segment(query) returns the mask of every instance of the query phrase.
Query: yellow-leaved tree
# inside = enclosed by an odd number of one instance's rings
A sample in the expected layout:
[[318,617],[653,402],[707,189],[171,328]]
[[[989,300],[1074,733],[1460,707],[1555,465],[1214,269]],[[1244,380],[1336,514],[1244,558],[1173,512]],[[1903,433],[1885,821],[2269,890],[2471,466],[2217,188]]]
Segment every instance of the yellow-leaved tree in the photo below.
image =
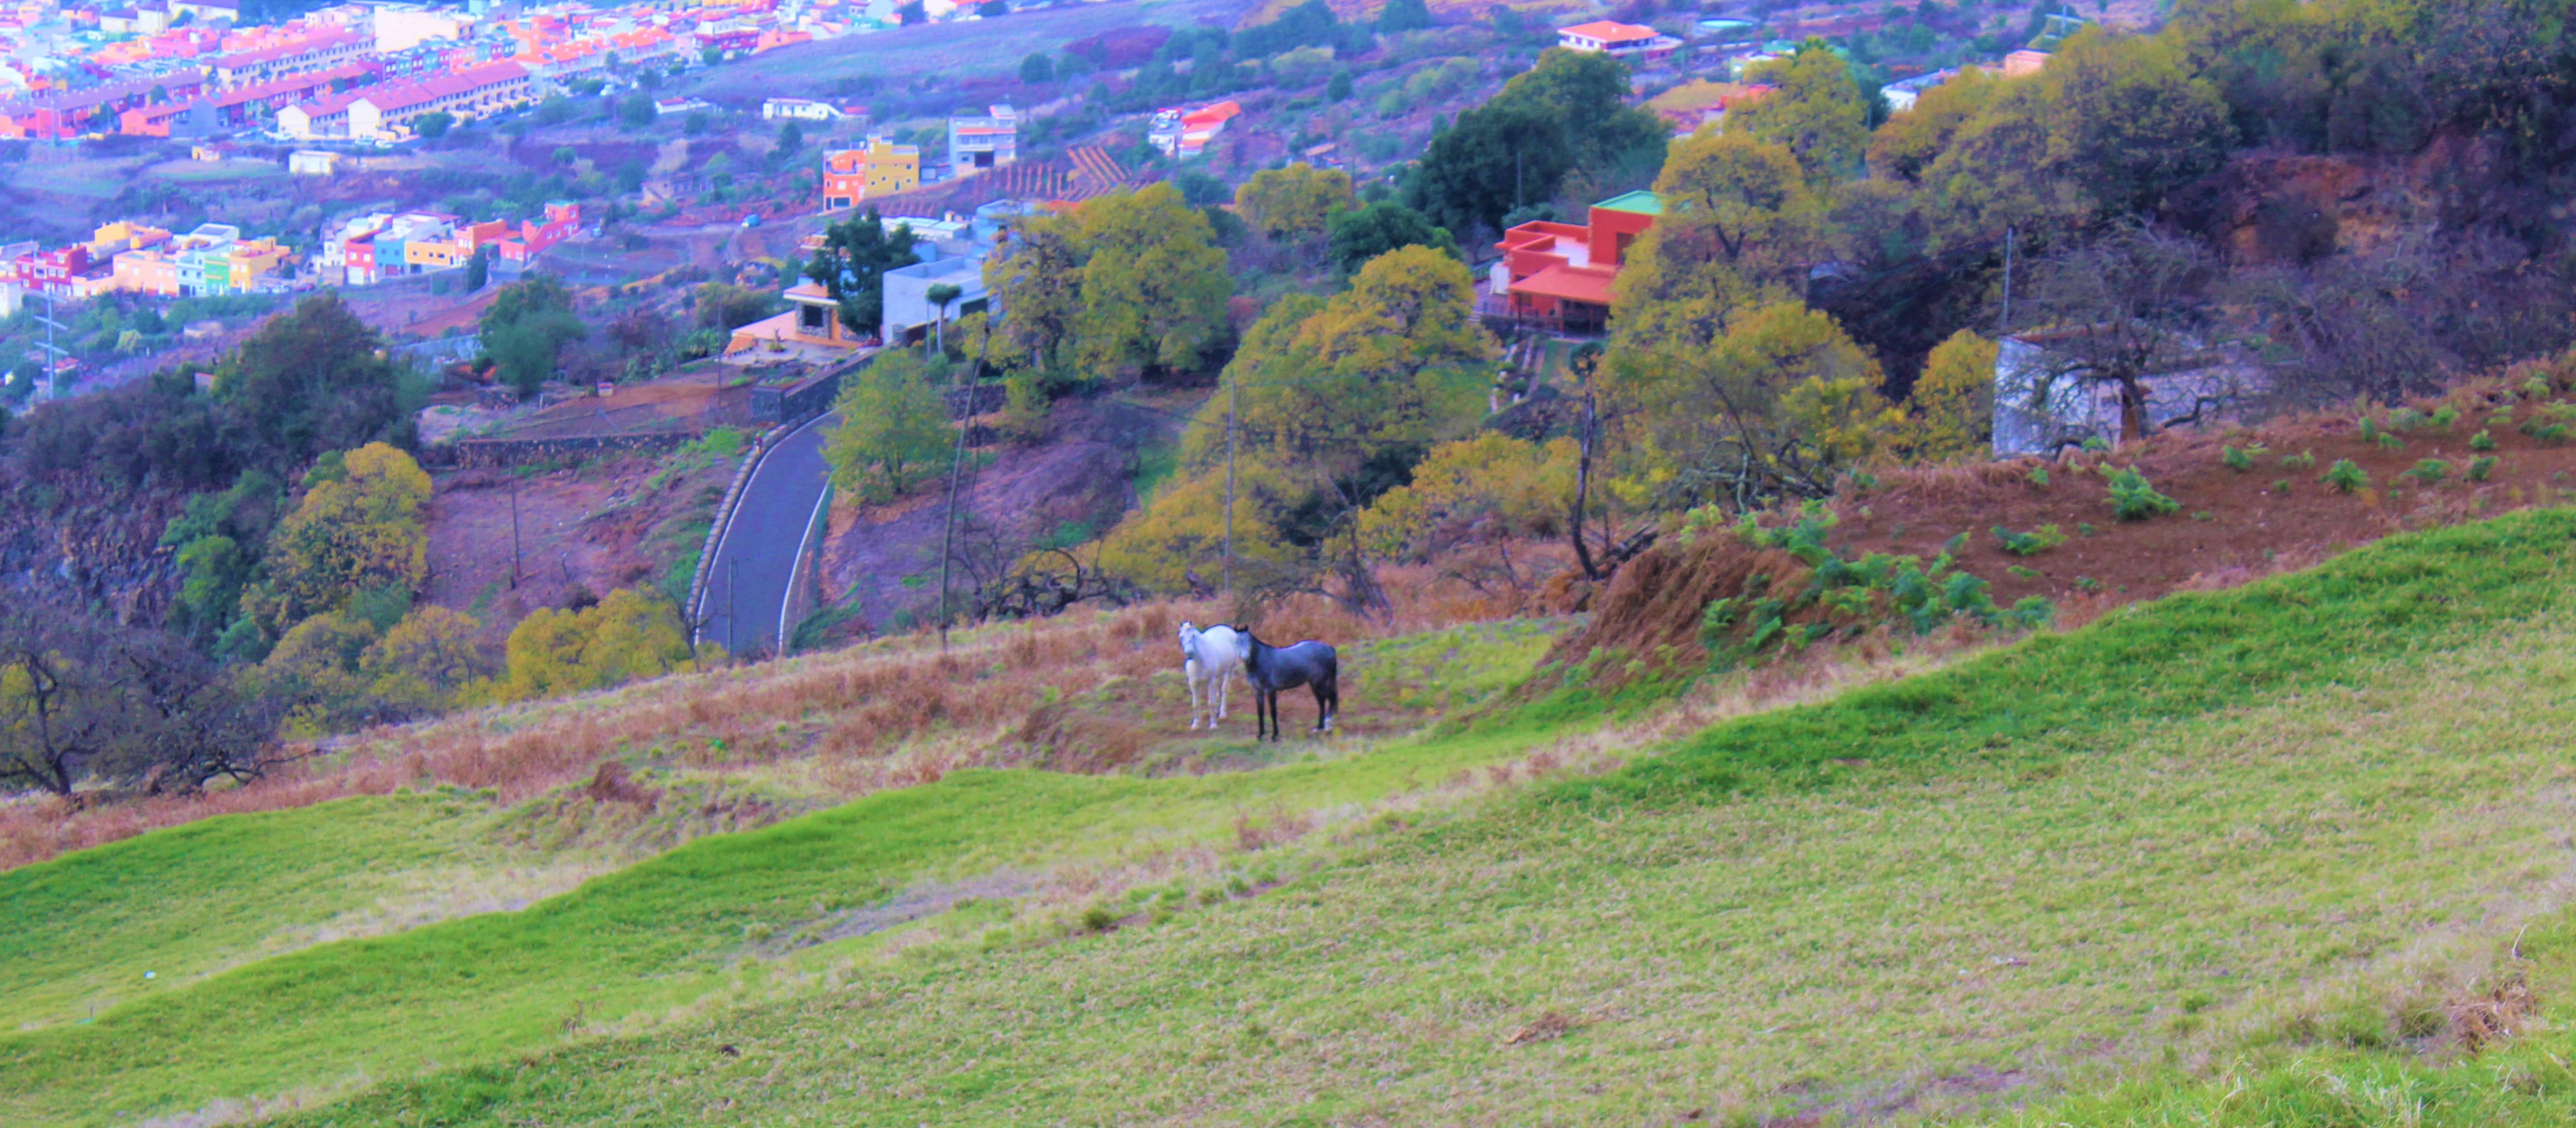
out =
[[1542,444],[1498,433],[1484,433],[1472,438],[1439,444],[1413,470],[1411,482],[1381,494],[1359,517],[1360,535],[1369,550],[1383,557],[1419,561],[1468,540],[1561,535],[1574,497],[1578,445],[1572,438],[1559,438]]
[[[1157,183],[1142,190],[1117,193],[1084,202],[1072,215],[1087,255],[1080,272],[1080,310],[1074,317],[1075,359],[1089,374],[1103,377],[1125,368],[1189,369],[1224,332],[1226,302],[1233,288],[1227,260],[1206,217],[1185,203],[1176,188]],[[1014,308],[1006,292],[1003,307]]]
[[470,698],[498,701],[518,701],[613,687],[640,678],[653,677],[692,668],[686,634],[675,610],[668,604],[631,589],[615,589],[593,606],[576,611],[542,608],[521,621],[508,638],[505,671],[499,680],[479,683],[468,692]]
[[1880,455],[1899,438],[1905,417],[1884,400],[1882,369],[1828,315],[1791,300],[1755,307],[1733,319],[1725,333],[1705,349],[1615,349],[1603,367],[1601,390],[1617,443],[1615,489],[1623,502],[1642,508],[1690,507],[1714,502],[1740,511],[1786,496],[1824,496],[1838,473]]
[[1999,344],[1963,328],[1934,348],[1907,398],[1907,418],[1900,444],[1905,461],[1921,464],[1945,464],[1984,459],[1990,452],[1994,380]]
[[1269,238],[1286,242],[1323,236],[1331,213],[1354,206],[1355,198],[1349,173],[1336,169],[1317,169],[1301,161],[1282,168],[1258,171],[1236,191],[1235,205],[1249,226]]
[[1358,576],[1356,515],[1436,442],[1466,433],[1479,418],[1496,345],[1473,316],[1473,279],[1456,259],[1428,247],[1410,246],[1374,258],[1353,277],[1350,288],[1327,299],[1300,294],[1281,299],[1247,331],[1215,397],[1197,413],[1183,440],[1181,478],[1111,533],[1100,559],[1112,573],[1159,591],[1213,587],[1220,573],[1228,410],[1234,410],[1237,587],[1272,587],[1304,581],[1327,564]]
[[1722,336],[1732,318],[1753,305],[1798,297],[1811,267],[1826,255],[1824,208],[1788,147],[1735,133],[1704,129],[1675,144],[1654,186],[1664,213],[1633,249],[1615,284],[1613,331],[1621,348],[1698,349]]
[[283,633],[289,626],[313,614],[343,607],[355,593],[392,587],[416,592],[427,578],[425,511],[433,490],[429,477],[407,453],[384,443],[372,443],[337,457],[326,456],[307,478],[307,493],[269,538],[266,589],[261,600],[273,629]]

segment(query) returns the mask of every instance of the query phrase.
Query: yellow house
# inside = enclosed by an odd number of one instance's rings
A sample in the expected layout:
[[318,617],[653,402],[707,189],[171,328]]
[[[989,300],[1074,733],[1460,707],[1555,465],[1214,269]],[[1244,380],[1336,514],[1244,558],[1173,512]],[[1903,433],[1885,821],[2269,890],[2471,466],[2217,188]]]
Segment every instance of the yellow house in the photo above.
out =
[[464,239],[406,241],[404,245],[405,265],[426,269],[445,269],[463,265],[473,252]]
[[882,137],[871,136],[865,148],[828,152],[822,185],[823,207],[826,211],[851,207],[861,200],[880,197],[910,190],[920,185],[920,158],[918,146],[893,144]]

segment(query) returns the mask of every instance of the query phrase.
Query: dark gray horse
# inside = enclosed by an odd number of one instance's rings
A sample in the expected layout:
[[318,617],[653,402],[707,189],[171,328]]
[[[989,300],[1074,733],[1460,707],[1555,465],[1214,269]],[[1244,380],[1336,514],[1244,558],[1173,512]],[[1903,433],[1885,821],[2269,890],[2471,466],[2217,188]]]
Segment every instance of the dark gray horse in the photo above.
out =
[[1274,741],[1282,738],[1278,710],[1278,693],[1301,686],[1311,687],[1320,711],[1314,732],[1331,732],[1338,710],[1338,656],[1332,645],[1317,641],[1302,641],[1285,648],[1273,647],[1256,638],[1246,626],[1236,625],[1234,629],[1245,643],[1244,672],[1256,695],[1256,740],[1265,733]]

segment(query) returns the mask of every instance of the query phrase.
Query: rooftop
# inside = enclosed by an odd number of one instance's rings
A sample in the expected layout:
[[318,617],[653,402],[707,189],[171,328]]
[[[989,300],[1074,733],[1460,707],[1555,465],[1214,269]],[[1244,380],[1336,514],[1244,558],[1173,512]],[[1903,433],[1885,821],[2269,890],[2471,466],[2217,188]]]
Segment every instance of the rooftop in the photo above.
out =
[[1663,206],[1659,197],[1651,190],[1636,190],[1598,202],[1592,206],[1606,210],[1658,216],[1662,214]]
[[1579,36],[1598,40],[1606,43],[1651,40],[1660,34],[1651,27],[1604,20],[1575,25],[1559,29],[1561,35]]

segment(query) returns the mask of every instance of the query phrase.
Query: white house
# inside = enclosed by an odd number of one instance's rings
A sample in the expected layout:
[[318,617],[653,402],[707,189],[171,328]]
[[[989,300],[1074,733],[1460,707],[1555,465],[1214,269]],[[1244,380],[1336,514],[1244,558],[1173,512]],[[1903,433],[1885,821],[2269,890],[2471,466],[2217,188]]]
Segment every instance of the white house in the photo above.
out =
[[799,98],[768,98],[763,104],[761,113],[763,120],[788,119],[811,121],[834,121],[848,116],[842,108],[826,102]]

